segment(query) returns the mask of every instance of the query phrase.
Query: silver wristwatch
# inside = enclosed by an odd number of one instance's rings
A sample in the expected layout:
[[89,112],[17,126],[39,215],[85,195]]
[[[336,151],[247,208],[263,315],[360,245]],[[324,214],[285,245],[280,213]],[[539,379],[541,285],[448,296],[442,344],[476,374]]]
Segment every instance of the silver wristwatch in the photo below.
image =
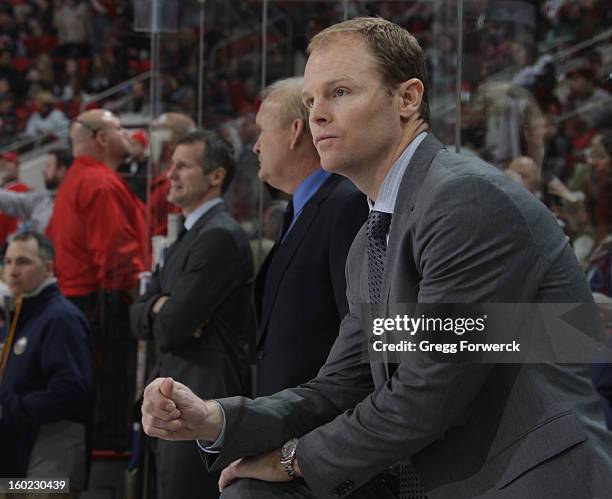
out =
[[296,478],[297,476],[293,468],[293,466],[296,456],[296,451],[298,440],[297,438],[292,438],[285,443],[282,447],[280,453],[280,463],[283,470],[292,478]]

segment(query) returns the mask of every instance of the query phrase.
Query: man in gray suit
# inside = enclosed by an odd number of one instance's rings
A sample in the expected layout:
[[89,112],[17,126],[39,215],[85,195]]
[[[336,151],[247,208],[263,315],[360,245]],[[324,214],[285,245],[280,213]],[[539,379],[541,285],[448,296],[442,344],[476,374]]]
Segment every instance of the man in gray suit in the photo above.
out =
[[590,386],[587,366],[546,364],[476,364],[441,362],[402,362],[396,369],[382,362],[367,362],[362,355],[362,304],[431,303],[486,303],[593,302],[584,277],[554,217],[530,194],[486,163],[449,152],[426,130],[428,117],[426,64],[420,47],[409,33],[384,19],[355,19],[327,28],[311,41],[305,74],[304,103],[310,110],[310,126],[324,168],[349,177],[370,199],[371,214],[351,247],[346,266],[349,312],[341,324],[339,336],[318,376],[307,384],[259,399],[233,398],[203,401],[194,396],[188,388],[169,379],[158,379],[147,387],[143,405],[143,424],[147,434],[165,439],[198,439],[210,468],[226,467],[220,481],[224,498],[247,497],[399,497],[460,498],[483,497],[607,497],[612,485],[612,441],[604,427],[599,403]]
[[[229,214],[221,197],[231,182],[234,166],[230,145],[215,132],[195,131],[178,140],[167,175],[170,182],[169,201],[180,207],[185,218],[184,229],[179,238],[170,248],[163,268],[154,275],[148,291],[133,304],[130,310],[132,329],[139,338],[152,338],[160,352],[157,376],[168,376],[188,385],[201,397],[212,398],[246,394],[248,390],[248,365],[246,357],[247,335],[253,272],[252,255],[246,234]],[[185,442],[160,442],[157,447],[158,498],[210,498],[218,496],[217,476],[203,472],[199,454],[192,444]]]

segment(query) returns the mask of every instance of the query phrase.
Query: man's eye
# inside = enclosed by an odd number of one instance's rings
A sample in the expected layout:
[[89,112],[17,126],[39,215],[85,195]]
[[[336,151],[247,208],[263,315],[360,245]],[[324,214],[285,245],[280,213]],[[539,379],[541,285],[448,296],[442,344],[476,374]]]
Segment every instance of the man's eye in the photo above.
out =
[[311,99],[306,99],[304,102],[305,107],[309,109],[312,108],[313,104],[313,99],[309,98]]
[[336,97],[341,97],[345,95],[347,93],[345,89],[340,88],[335,90],[334,95]]

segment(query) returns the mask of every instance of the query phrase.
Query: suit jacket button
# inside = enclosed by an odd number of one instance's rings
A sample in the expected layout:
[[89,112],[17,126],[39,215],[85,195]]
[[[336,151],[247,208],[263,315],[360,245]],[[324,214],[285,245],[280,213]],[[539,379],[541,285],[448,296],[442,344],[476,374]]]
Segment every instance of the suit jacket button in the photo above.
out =
[[258,360],[262,360],[264,357],[264,352],[262,350],[258,350],[256,353],[256,357]]

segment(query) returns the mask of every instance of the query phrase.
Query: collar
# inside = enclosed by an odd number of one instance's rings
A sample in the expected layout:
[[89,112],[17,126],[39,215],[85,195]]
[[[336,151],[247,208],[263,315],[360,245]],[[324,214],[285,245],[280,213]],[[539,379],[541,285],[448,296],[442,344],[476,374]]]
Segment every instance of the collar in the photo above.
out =
[[308,201],[318,190],[331,174],[321,168],[318,168],[305,179],[302,182],[293,193],[293,198],[294,220],[298,216]]
[[32,291],[28,293],[24,293],[23,298],[32,298],[37,296],[41,294],[44,290],[53,285],[57,283],[57,277],[49,277],[40,284],[37,288]]
[[415,152],[418,147],[427,136],[427,132],[420,132],[408,145],[390,169],[379,189],[377,198],[375,203],[368,198],[369,209],[387,213],[393,213],[401,182]]
[[185,219],[184,224],[185,230],[190,230],[193,226],[205,213],[218,204],[222,202],[222,197],[218,197],[211,200],[205,202],[197,208],[189,215]]

